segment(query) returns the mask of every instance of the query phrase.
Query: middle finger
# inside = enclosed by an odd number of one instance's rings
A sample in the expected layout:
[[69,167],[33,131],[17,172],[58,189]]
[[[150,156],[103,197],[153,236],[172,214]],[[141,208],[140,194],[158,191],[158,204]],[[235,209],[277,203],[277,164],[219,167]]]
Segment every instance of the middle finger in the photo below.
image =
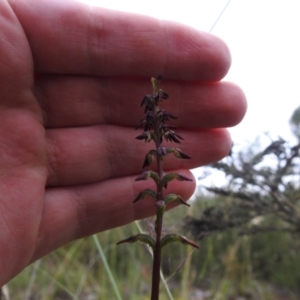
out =
[[[135,126],[143,115],[143,111],[140,107],[140,102],[145,94],[152,94],[151,85],[149,79],[121,79],[72,76],[43,76],[37,79],[36,90],[36,95],[44,111],[46,128],[77,127],[101,124],[107,124],[123,126]],[[171,97],[162,104],[164,109],[179,117],[177,120],[172,121],[172,125],[187,128],[193,128],[197,129],[229,127],[237,124],[242,118],[245,112],[246,106],[245,96],[239,87],[228,82],[206,83],[198,83],[164,80],[160,86]]]

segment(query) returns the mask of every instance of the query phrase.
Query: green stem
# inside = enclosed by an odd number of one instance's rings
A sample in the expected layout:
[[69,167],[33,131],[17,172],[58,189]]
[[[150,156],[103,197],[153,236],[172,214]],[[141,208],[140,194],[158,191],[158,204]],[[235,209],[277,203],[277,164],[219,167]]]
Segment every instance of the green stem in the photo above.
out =
[[[152,279],[151,300],[159,300],[160,272],[161,274],[161,238],[163,221],[163,217],[165,205],[163,201],[163,187],[161,183],[160,184],[157,185],[157,193],[156,206],[157,204],[156,213],[156,219],[155,224],[156,240],[155,245],[153,251],[153,258]],[[163,177],[163,156],[158,155],[159,151],[158,150],[161,145],[162,136],[161,129],[161,121],[157,114],[159,109],[156,102],[153,108],[153,115],[155,116],[154,125],[154,132],[156,137],[155,141],[157,153],[157,173],[161,182]],[[156,86],[153,90],[153,99],[158,96],[158,87]]]
[[160,244],[162,227],[163,219],[162,214],[158,214],[157,216],[156,223],[156,242],[153,255],[153,260],[152,279],[152,283],[151,300],[158,300],[159,298],[159,294],[160,276],[161,256],[161,249]]
[[[160,273],[161,267],[161,244],[160,246],[163,221],[163,217],[164,209],[159,205],[163,200],[163,188],[160,184],[157,189],[157,202],[158,206],[157,206],[155,226],[156,238],[156,242],[153,253],[153,260],[152,277],[152,281],[151,300],[159,300]],[[163,160],[161,157],[157,157],[157,169],[160,180],[162,179],[163,175]],[[157,141],[156,145],[157,149],[160,145]]]
[[[174,300],[174,299],[168,286],[167,281],[166,281],[162,272],[162,270],[160,267],[160,277],[161,281],[163,284],[165,288],[167,294],[169,298],[169,300]],[[134,222],[137,228],[140,233],[145,233],[139,223],[139,221],[136,221]],[[153,252],[151,252],[152,257],[153,259]]]

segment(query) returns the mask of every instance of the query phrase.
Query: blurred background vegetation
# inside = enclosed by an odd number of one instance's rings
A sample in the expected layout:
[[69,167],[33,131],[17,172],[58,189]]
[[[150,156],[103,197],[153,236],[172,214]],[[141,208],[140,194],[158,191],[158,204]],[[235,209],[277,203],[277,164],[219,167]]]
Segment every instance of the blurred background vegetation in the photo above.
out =
[[[201,250],[194,250],[190,247],[179,244],[171,244],[165,248],[163,268],[166,279],[174,299],[225,299],[300,299],[300,235],[288,232],[265,232],[252,235],[240,235],[237,228],[227,230],[215,232],[198,241]],[[89,300],[98,299],[118,299],[115,293],[96,246],[93,237],[79,240],[59,249],[31,265],[18,276],[8,284],[11,299],[29,300],[42,299],[85,299]],[[122,299],[149,299],[149,294],[151,275],[151,259],[147,249],[141,244],[116,246],[116,242],[138,230],[134,223],[130,225],[105,232],[97,235],[120,293]],[[220,201],[230,205],[230,199],[218,198],[201,198],[194,200],[192,211],[192,215],[214,205]],[[180,208],[169,211],[168,218],[168,228],[183,225],[176,222],[186,216],[186,207]],[[162,284],[162,294],[161,299],[169,299]],[[264,224],[273,224],[274,220],[270,217],[264,220]],[[184,227],[179,230],[186,234]]]
[[[214,171],[221,172],[225,179],[223,186],[203,186],[191,204],[191,208],[181,207],[172,210],[166,214],[165,231],[179,232],[196,241],[200,246],[200,250],[195,250],[191,247],[172,243],[164,248],[162,267],[169,293],[163,283],[161,287],[161,299],[186,300],[246,300],[250,299],[261,300],[279,300],[300,299],[300,142],[300,107],[294,111],[291,120],[291,129],[296,138],[296,143],[292,144],[279,138],[275,140],[270,139],[270,145],[262,148],[257,142],[247,146],[247,150],[236,150],[234,146],[231,153],[224,160],[206,167],[214,177]],[[29,266],[5,287],[12,300],[56,300],[78,299],[94,300],[99,299],[120,300],[149,299],[151,275],[151,255],[144,244],[127,244],[116,246],[117,242],[141,230],[148,231],[150,221],[144,220],[76,241],[57,250]]]

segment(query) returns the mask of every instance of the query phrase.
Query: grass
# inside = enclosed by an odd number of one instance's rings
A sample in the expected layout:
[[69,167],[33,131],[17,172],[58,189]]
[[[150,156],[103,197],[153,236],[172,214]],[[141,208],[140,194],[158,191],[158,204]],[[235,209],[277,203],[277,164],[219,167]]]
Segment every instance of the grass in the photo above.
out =
[[[264,300],[275,299],[300,299],[298,292],[300,284],[300,240],[298,236],[285,233],[268,233],[251,236],[238,236],[235,230],[220,233],[207,237],[200,242],[201,250],[194,250],[190,247],[179,244],[170,244],[163,250],[163,268],[170,294],[162,284],[161,289],[161,299],[171,300],[196,299],[191,296],[202,290],[210,290],[210,296],[205,299],[214,300],[230,300],[239,295],[247,299]],[[138,231],[137,224],[133,223],[126,226],[98,234],[94,236],[75,241],[50,254],[28,267],[8,284],[11,299],[18,300],[51,300],[83,299],[92,300],[100,299],[119,300],[149,299],[151,274],[151,256],[147,248],[140,243],[116,246],[116,242]],[[174,227],[180,227],[176,220],[182,220],[188,211],[184,207],[172,211],[166,214],[166,228],[174,231]],[[196,202],[190,213],[195,214],[205,205],[203,200]]]

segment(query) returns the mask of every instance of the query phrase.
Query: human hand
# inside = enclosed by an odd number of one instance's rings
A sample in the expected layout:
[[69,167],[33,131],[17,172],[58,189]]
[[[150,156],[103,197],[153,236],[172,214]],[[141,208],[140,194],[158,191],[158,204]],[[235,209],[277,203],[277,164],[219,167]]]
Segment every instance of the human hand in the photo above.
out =
[[[149,146],[133,139],[138,133],[133,130],[142,114],[139,104],[145,93],[150,90],[150,76],[163,75],[162,88],[169,92],[170,98],[163,106],[179,117],[177,123],[185,140],[181,150],[192,156],[193,160],[185,161],[168,158],[163,166],[168,169],[180,169],[180,173],[190,176],[188,169],[218,160],[228,153],[232,143],[226,129],[219,129],[237,124],[243,117],[246,107],[245,97],[241,90],[233,84],[218,81],[225,75],[230,65],[230,54],[224,43],[217,38],[181,25],[126,13],[97,8],[92,8],[76,2],[39,0],[14,0],[0,2],[0,118],[1,122],[0,131],[0,286],[12,278],[30,263],[70,241],[151,215],[155,212],[152,201],[132,202],[143,186],[149,187],[149,183],[134,182],[134,178],[140,173],[144,154]],[[194,183],[171,183],[169,189],[187,199],[194,192]]]

